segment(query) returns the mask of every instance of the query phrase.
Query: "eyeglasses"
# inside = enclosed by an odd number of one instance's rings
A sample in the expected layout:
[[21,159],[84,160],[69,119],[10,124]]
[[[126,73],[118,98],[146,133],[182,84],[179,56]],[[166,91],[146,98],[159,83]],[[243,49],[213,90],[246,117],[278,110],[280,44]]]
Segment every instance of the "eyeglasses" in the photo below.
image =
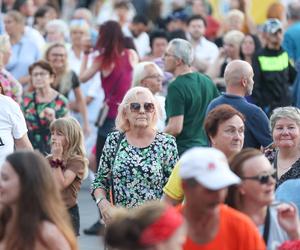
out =
[[159,80],[162,80],[164,78],[162,76],[158,74],[153,74],[155,75],[150,75],[145,77],[144,79],[151,78]]
[[167,52],[166,51],[163,55],[163,57],[170,57],[168,56],[174,57],[178,57],[175,55],[171,54]]
[[[145,102],[143,105],[144,110],[148,113],[152,113],[154,111],[155,107],[153,103]],[[134,113],[140,112],[140,110],[142,106],[142,104],[138,103],[130,103],[130,111],[132,112],[136,112]]]
[[36,72],[38,73],[33,73],[32,76],[33,78],[42,77],[46,77],[50,75],[48,72]]
[[273,172],[268,174],[261,174],[256,176],[248,177],[241,177],[242,180],[248,180],[246,179],[258,181],[261,184],[265,184],[269,183],[271,176],[274,179],[276,179],[276,171]]

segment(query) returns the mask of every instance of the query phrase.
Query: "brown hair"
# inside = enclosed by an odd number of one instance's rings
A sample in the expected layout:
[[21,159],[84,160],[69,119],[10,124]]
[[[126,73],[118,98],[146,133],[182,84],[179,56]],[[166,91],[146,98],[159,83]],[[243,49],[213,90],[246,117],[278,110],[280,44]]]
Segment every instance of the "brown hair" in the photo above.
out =
[[105,240],[106,244],[111,247],[124,250],[142,250],[147,248],[140,245],[139,242],[140,237],[143,230],[159,218],[167,208],[167,204],[157,201],[152,201],[144,204],[143,206],[135,208],[131,210],[120,209],[116,210],[113,219],[106,229]]
[[19,11],[15,10],[11,10],[7,12],[6,15],[12,18],[16,23],[25,25],[25,18]]
[[[43,221],[48,221],[54,224],[66,239],[72,250],[77,250],[77,242],[71,226],[69,216],[57,185],[53,177],[48,161],[38,152],[26,151],[18,151],[7,156],[6,160],[11,166],[18,176],[20,184],[20,192],[18,202],[17,200],[16,222],[12,227],[12,233],[6,234],[5,232],[7,224],[0,223],[0,241],[3,241],[3,237],[6,236],[5,243],[5,250],[33,250],[35,243],[39,240],[42,242],[40,227]],[[6,217],[10,216],[8,212]]]
[[205,131],[209,139],[211,138],[209,137],[215,137],[218,131],[219,125],[224,122],[230,119],[234,116],[236,115],[240,117],[244,122],[246,120],[245,119],[244,115],[237,110],[231,106],[227,104],[223,104],[216,107],[209,112],[205,119],[204,124]]
[[52,67],[47,61],[43,60],[40,60],[34,63],[29,67],[29,72],[31,76],[33,70],[35,69],[33,68],[40,67],[45,70],[49,72],[50,75],[56,77],[56,75],[55,71]]
[[[229,159],[229,165],[231,169],[237,176],[242,177],[243,175],[243,166],[245,161],[254,157],[263,155],[264,154],[260,151],[256,149],[252,148],[246,148],[241,151]],[[236,185],[234,185],[229,187],[227,197],[225,203],[232,207],[237,209],[240,207],[241,203],[241,199],[239,191]]]

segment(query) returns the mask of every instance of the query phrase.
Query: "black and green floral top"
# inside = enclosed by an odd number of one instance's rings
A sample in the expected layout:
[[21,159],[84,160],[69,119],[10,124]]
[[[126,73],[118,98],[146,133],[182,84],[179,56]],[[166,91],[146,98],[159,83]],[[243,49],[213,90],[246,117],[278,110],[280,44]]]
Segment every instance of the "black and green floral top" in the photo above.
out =
[[28,94],[24,95],[23,100],[21,104],[22,109],[26,122],[28,130],[28,135],[34,149],[38,149],[42,153],[46,155],[50,153],[50,131],[49,127],[50,123],[45,117],[43,112],[47,107],[55,110],[55,117],[57,118],[64,117],[68,112],[67,103],[68,105],[68,100],[62,95],[58,93],[56,97],[50,102],[44,103],[37,103],[35,97],[37,93],[33,92]]
[[[117,146],[121,133],[117,131],[109,134],[105,143],[100,161],[99,168],[96,178],[92,184],[92,190],[99,188],[103,189],[109,194],[113,185],[114,205],[130,208],[143,204],[146,200],[153,200],[160,199],[163,193],[163,188],[167,181],[178,159],[178,152],[174,137],[164,133],[158,132],[155,137],[154,141],[147,147],[143,148],[138,148],[129,144],[125,135],[122,139],[115,159],[114,157]],[[112,168],[114,159],[116,160]]]

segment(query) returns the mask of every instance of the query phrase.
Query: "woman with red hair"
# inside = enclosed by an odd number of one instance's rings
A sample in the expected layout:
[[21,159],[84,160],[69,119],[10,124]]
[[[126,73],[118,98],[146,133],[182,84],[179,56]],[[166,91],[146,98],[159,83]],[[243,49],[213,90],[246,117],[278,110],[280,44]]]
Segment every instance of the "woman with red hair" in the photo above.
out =
[[[121,103],[126,92],[131,87],[133,67],[138,61],[138,56],[134,50],[125,48],[124,36],[118,22],[112,21],[107,21],[100,26],[98,40],[94,49],[91,46],[90,40],[86,39],[84,43],[84,54],[79,77],[80,82],[84,83],[93,77],[97,72],[101,71],[101,79],[102,85],[105,95],[105,99],[102,107],[99,113],[97,125],[99,127],[97,136],[96,149],[96,164],[98,167],[103,147],[109,132],[111,132],[115,124],[115,119],[117,115],[117,111],[118,103]],[[87,69],[87,65],[89,54],[94,50],[97,54],[91,67]]]

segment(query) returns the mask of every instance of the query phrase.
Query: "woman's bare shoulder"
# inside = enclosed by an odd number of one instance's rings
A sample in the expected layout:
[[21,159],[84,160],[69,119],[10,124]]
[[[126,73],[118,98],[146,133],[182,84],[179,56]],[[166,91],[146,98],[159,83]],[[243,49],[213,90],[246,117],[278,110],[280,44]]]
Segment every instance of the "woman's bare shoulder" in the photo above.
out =
[[42,241],[46,247],[45,249],[50,250],[71,250],[71,248],[68,242],[62,233],[63,232],[60,232],[56,225],[48,221],[43,221],[41,227],[41,233]]

